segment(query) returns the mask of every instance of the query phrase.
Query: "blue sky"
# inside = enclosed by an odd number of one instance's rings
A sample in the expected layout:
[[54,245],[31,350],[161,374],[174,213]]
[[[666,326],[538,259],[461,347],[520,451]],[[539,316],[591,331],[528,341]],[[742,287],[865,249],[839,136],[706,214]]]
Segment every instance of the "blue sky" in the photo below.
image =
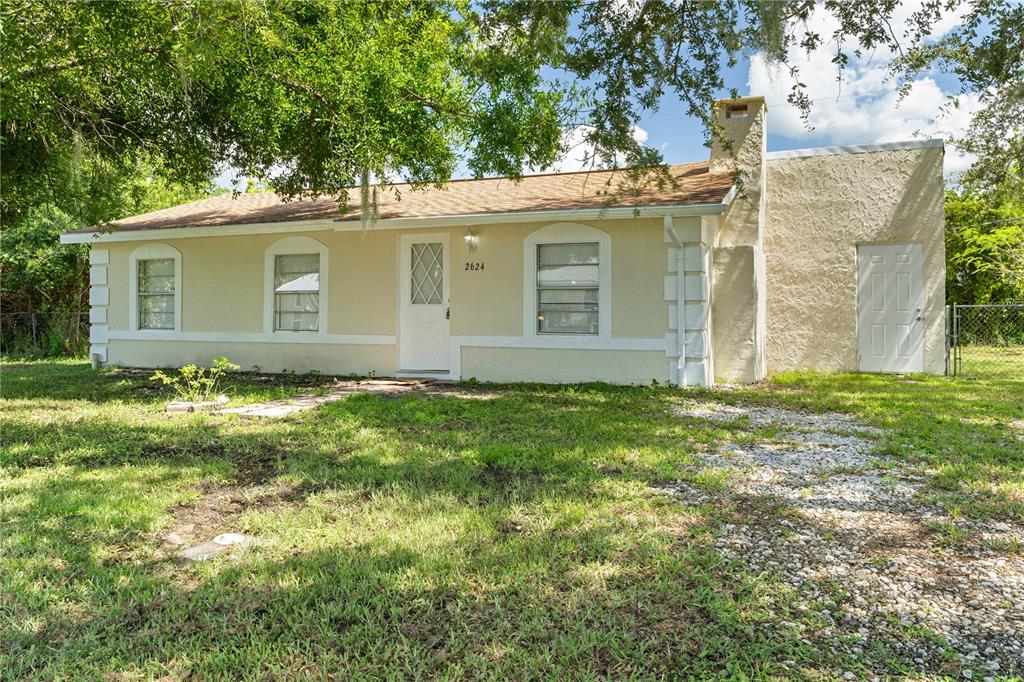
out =
[[[888,78],[887,67],[891,54],[881,51],[859,57],[851,56],[841,82],[837,81],[838,72],[832,61],[835,44],[827,42],[810,54],[794,50],[789,61],[797,65],[813,104],[809,129],[800,118],[798,110],[786,101],[792,82],[788,71],[769,66],[760,55],[753,55],[725,72],[726,89],[735,88],[740,94],[765,96],[768,106],[768,147],[769,151],[833,145],[875,143],[934,137],[948,139],[963,132],[978,107],[978,95],[961,96],[958,107],[949,107],[948,97],[957,91],[956,77],[940,73],[921,73],[908,95],[901,100],[895,84]],[[640,121],[636,135],[648,145],[659,149],[668,163],[689,162],[708,158],[700,121],[687,115],[681,103],[667,96],[658,111],[650,113]],[[948,177],[966,168],[972,159],[947,146],[945,169]],[[820,9],[813,14],[808,25],[822,36],[830,36],[835,27],[833,20]],[[585,150],[577,146],[553,170],[578,170]],[[919,0],[908,0],[899,7],[892,23],[896,26],[905,25],[912,12],[920,5]],[[941,36],[959,24],[959,16],[948,12],[938,23],[933,37]],[[233,173],[227,170],[216,180],[219,186],[230,187]]]
[[[809,127],[800,119],[799,110],[786,102],[793,81],[787,70],[771,67],[759,54],[743,60],[726,73],[726,86],[737,90],[740,94],[764,96],[768,104],[768,147],[769,151],[831,145],[880,143],[912,139],[938,137],[948,139],[962,134],[978,107],[978,96],[973,94],[961,96],[958,107],[950,107],[949,96],[959,92],[956,76],[940,73],[923,73],[916,78],[908,95],[901,99],[896,84],[889,78],[887,69],[891,54],[882,50],[859,57],[852,55],[840,83],[837,68],[832,62],[836,44],[827,42],[812,53],[792,51],[789,60],[800,68],[800,80],[807,84],[807,94],[813,101]],[[703,132],[698,121],[685,115],[679,103],[666,100],[661,109],[640,121],[638,134],[649,145],[659,149],[668,163],[705,159],[708,151],[703,145]],[[952,175],[966,168],[973,160],[947,145],[946,174]],[[832,35],[836,23],[820,9],[809,20],[810,28],[824,36]],[[920,1],[908,0],[897,10],[892,23],[896,26],[906,25],[911,13],[920,6]],[[944,35],[960,23],[958,14],[948,13],[937,23],[933,37]]]

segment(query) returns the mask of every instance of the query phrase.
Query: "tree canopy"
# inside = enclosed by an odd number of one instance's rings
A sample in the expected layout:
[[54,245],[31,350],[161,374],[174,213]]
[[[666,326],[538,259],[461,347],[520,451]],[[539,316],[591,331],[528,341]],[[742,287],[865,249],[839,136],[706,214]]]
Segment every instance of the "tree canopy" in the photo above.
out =
[[[525,167],[542,169],[559,158],[564,130],[581,125],[599,163],[623,158],[631,166],[657,163],[659,154],[636,141],[632,129],[667,97],[675,97],[713,133],[707,103],[725,92],[724,72],[743,55],[757,52],[784,66],[791,52],[833,42],[838,71],[853,53],[881,49],[893,52],[892,78],[899,83],[932,66],[957,73],[965,90],[981,90],[984,107],[964,143],[983,157],[975,176],[995,184],[1020,165],[1024,86],[1022,75],[1023,6],[1008,0],[923,0],[905,27],[891,23],[899,0],[672,1],[666,0],[394,0],[371,3],[265,0],[86,3],[57,3],[10,0],[3,5],[3,49],[0,57],[4,191],[0,218],[16,219],[54,188],[53,173],[74,146],[111,168],[130,167],[144,152],[177,181],[190,186],[210,180],[218,164],[230,164],[246,174],[266,178],[282,194],[323,193],[340,197],[345,186],[400,177],[416,185],[445,183],[462,160],[473,175],[520,175]],[[963,12],[961,26],[937,41],[930,36],[945,11]],[[812,11],[832,14],[838,27],[829,37],[816,34],[807,22]],[[805,111],[812,106],[798,78],[790,100]]]
[[963,304],[1024,303],[1024,192],[1008,181],[1002,186],[986,191],[967,186],[948,191],[945,204],[946,218],[946,297],[948,302]]
[[[581,130],[596,163],[648,168],[661,161],[658,151],[638,143],[633,129],[667,100],[675,98],[714,135],[708,102],[728,94],[724,74],[744,56],[759,52],[796,75],[790,101],[806,113],[813,105],[790,58],[796,51],[834,44],[837,75],[852,55],[873,50],[893,55],[890,76],[902,85],[932,68],[956,74],[964,92],[980,92],[982,107],[960,145],[980,158],[964,179],[970,188],[951,194],[950,291],[961,300],[1010,296],[990,280],[993,273],[1019,272],[1019,202],[1024,151],[1024,5],[1010,0],[920,0],[908,23],[893,25],[900,0],[549,0],[388,0],[384,2],[338,2],[334,0],[169,0],[161,2],[55,2],[7,0],[0,7],[0,210],[3,233],[2,299],[6,312],[80,306],[85,258],[81,249],[56,245],[59,232],[177,203],[205,194],[218,169],[228,165],[290,197],[307,194],[347,197],[346,188],[362,184],[367,218],[374,188],[399,178],[416,186],[444,184],[462,163],[472,174],[520,176],[525,169],[543,169],[560,158],[567,129]],[[828,12],[836,29],[831,35],[817,35],[810,20],[814,12]],[[960,25],[941,37],[931,35],[948,12],[960,12]],[[967,227],[968,215],[992,218],[983,225]]]

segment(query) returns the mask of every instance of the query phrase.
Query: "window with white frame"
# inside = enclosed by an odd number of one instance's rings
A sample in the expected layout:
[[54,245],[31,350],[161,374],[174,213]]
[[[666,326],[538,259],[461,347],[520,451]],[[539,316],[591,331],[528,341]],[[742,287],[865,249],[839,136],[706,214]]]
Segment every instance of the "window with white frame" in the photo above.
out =
[[140,330],[148,329],[157,330],[175,330],[176,298],[175,293],[177,288],[175,258],[147,258],[137,260],[137,323]]
[[182,276],[181,251],[167,244],[146,244],[134,250],[129,257],[130,263],[128,307],[128,317],[131,332],[181,332],[181,316]]
[[541,334],[586,334],[595,335],[599,333],[600,307],[600,250],[598,242],[562,243],[537,244],[536,262],[537,332]]
[[302,236],[292,236],[279,239],[265,249],[263,327],[265,334],[285,333],[326,335],[327,321],[329,283],[329,250],[325,244],[313,238]]
[[320,309],[320,253],[290,254],[274,255],[274,277],[273,304],[274,316],[273,331],[319,331]]

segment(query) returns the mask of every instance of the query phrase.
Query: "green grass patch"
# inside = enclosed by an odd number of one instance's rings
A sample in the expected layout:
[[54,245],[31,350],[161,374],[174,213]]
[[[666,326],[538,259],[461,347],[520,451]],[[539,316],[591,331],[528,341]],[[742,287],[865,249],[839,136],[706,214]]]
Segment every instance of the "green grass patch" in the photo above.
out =
[[[0,508],[0,678],[261,678],[337,676],[343,678],[819,678],[856,664],[802,640],[790,594],[769,575],[751,576],[716,552],[711,538],[730,510],[707,504],[688,506],[651,490],[652,483],[681,479],[712,492],[728,486],[721,472],[703,467],[697,453],[750,437],[736,428],[673,415],[681,391],[658,387],[570,386],[467,387],[467,397],[357,395],[283,421],[163,413],[169,394],[146,379],[148,373],[119,370],[92,371],[83,362],[3,363]],[[971,512],[1020,515],[1021,456],[1005,420],[1022,417],[1020,395],[1006,385],[923,379],[921,384],[868,376],[786,375],[770,385],[714,394],[717,399],[768,401],[810,409],[845,409],[892,431],[885,451],[929,468],[939,495],[958,500]],[[199,564],[178,563],[164,545],[164,531],[190,519],[210,533],[229,529],[257,535],[264,544],[227,558]],[[235,375],[229,391],[237,403],[274,398],[327,385],[328,378]]]

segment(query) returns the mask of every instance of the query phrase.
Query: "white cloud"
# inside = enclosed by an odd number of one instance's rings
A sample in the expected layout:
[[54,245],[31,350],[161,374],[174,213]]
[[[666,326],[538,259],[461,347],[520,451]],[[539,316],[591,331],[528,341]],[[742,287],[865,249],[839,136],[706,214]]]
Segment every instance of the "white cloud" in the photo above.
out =
[[[583,170],[591,170],[604,167],[594,157],[594,145],[585,140],[586,133],[593,128],[583,125],[563,133],[563,142],[567,149],[566,153],[544,172],[575,172]],[[631,134],[634,140],[642,144],[646,143],[648,136],[648,131],[635,125],[631,130]],[[623,155],[616,155],[616,165],[622,166],[626,163]]]
[[[799,80],[806,85],[806,93],[813,101],[807,126],[801,118],[799,110],[785,101],[795,81],[788,68],[769,65],[763,55],[755,55],[751,60],[748,76],[749,93],[766,97],[769,107],[769,133],[792,140],[797,147],[806,138],[825,139],[830,144],[878,143],[919,138],[940,137],[946,139],[961,134],[979,107],[979,96],[973,95],[961,96],[958,107],[952,107],[943,86],[950,92],[956,85],[954,78],[925,76],[914,81],[910,93],[901,99],[895,82],[888,78],[887,63],[892,54],[881,51],[858,58],[852,56],[839,82],[837,66],[831,62],[835,53],[835,44],[827,42],[810,53],[794,47],[789,60],[799,68]],[[830,36],[837,27],[835,19],[820,7],[811,16],[807,27],[823,36]],[[945,162],[946,174],[958,172],[969,166],[973,158],[948,147]],[[961,16],[948,12],[937,22],[933,37],[941,36],[956,26]],[[906,26],[909,16],[920,4],[911,2],[900,6],[892,23],[896,26]]]

